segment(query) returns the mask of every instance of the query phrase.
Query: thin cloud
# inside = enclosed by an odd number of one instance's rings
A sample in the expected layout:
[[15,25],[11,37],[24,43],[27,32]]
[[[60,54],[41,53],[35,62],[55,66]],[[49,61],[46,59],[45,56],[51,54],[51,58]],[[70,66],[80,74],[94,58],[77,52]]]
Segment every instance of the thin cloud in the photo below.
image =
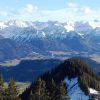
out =
[[30,4],[25,5],[27,6],[21,8],[17,10],[17,14],[18,12],[20,15],[23,14],[21,15],[26,14],[35,14],[39,13],[39,10],[37,6],[34,6]]
[[74,8],[77,7],[77,4],[70,2],[68,4],[67,2],[67,6],[70,8]]
[[85,7],[84,10],[85,14],[89,14],[93,12],[91,8],[87,7]]
[[0,11],[0,16],[7,16],[9,14],[5,11]]
[[[53,20],[62,21],[64,22],[69,20],[71,21],[86,20],[93,20],[98,19],[96,20],[100,19],[100,9],[97,10],[89,8],[90,7],[81,6],[77,4],[73,3],[69,2],[71,3],[67,3],[67,6],[65,8],[56,10],[40,10],[39,7],[36,6],[31,4],[30,3],[25,5],[25,6],[18,9],[14,9],[13,11],[0,11],[0,16],[5,17],[6,20],[6,18],[10,19],[8,18],[13,19],[28,20],[32,20],[36,21],[34,20],[44,21]],[[7,16],[9,17],[6,17]]]

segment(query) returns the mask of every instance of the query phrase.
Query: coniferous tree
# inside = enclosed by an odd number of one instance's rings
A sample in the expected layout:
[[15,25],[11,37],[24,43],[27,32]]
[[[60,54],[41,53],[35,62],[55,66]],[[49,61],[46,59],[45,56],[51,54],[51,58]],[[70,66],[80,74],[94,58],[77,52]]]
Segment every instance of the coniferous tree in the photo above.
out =
[[56,100],[55,93],[56,95],[56,88],[57,86],[54,80],[55,79],[52,79],[49,85],[50,89],[49,88],[51,100]]
[[4,84],[2,74],[0,74],[0,100],[3,100],[4,96]]
[[34,97],[32,96],[34,96],[32,91],[31,91],[29,96],[29,100],[34,100]]
[[69,98],[67,94],[67,91],[66,86],[65,86],[63,81],[61,81],[61,82],[58,86],[56,92],[56,97],[55,95],[56,99],[57,100],[69,100]]
[[16,88],[15,81],[12,79],[10,79],[8,86],[8,88],[6,92],[7,92],[7,100],[19,100],[18,95],[17,86]]
[[49,100],[49,97],[46,90],[46,85],[45,81],[44,81],[40,78],[36,81],[33,93],[31,90],[29,100]]

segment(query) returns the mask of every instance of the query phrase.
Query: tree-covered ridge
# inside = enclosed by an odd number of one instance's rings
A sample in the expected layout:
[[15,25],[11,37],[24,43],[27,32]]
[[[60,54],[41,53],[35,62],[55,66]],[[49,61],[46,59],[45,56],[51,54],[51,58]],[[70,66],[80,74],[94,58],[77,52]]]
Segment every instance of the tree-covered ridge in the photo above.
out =
[[53,79],[52,80],[50,84],[50,87],[52,88],[48,88],[47,85],[47,84],[43,79],[39,78],[35,83],[35,84],[30,93],[28,98],[26,99],[29,100],[69,100],[69,97],[67,95],[66,87],[63,81],[62,81],[58,84],[55,83]]
[[[56,97],[56,93],[57,95],[61,92],[58,92],[58,90],[62,89],[62,91],[65,91],[65,88],[66,88],[66,96],[63,96],[65,97],[67,96],[67,99],[69,99],[67,95],[67,87],[63,82],[63,86],[66,87],[64,88],[61,87],[60,89],[60,87],[65,78],[66,78],[70,79],[75,78],[77,77],[78,79],[78,83],[83,92],[88,95],[88,88],[90,87],[95,89],[99,91],[100,91],[100,77],[96,75],[94,71],[85,63],[81,60],[79,59],[77,59],[73,58],[75,59],[70,59],[66,60],[58,66],[52,70],[45,73],[38,78],[39,79],[40,77],[42,81],[45,82],[45,89],[47,90],[44,90],[48,92],[46,92],[47,98],[49,93],[49,96],[53,99],[48,99],[51,100],[56,100],[58,99],[54,99],[51,97]],[[30,95],[34,94],[36,83],[38,80],[37,81],[32,83],[30,87],[27,89],[26,90],[21,96],[22,100],[25,100],[25,97],[27,100],[31,100],[29,99]]]

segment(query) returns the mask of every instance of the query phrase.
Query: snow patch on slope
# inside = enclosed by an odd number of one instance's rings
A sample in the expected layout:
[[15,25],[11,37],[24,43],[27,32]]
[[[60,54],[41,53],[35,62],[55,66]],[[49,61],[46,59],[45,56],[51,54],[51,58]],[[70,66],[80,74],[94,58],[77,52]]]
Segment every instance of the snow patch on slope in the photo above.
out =
[[70,98],[70,100],[82,100],[80,99],[84,100],[88,100],[90,98],[84,94],[84,93],[80,88],[78,84],[78,78],[73,78],[75,79],[68,80],[68,78],[67,78],[64,80],[67,86],[68,91],[68,95]]
[[90,94],[94,94],[99,95],[99,92],[96,90],[92,88],[88,88]]
[[89,22],[89,24],[93,29],[98,28],[100,28],[100,22],[98,21],[93,21]]
[[64,28],[65,28],[67,32],[74,31],[74,22],[72,22],[68,21],[65,25],[64,23]]
[[65,28],[67,32],[74,31],[74,26],[72,24],[68,24],[63,27]]

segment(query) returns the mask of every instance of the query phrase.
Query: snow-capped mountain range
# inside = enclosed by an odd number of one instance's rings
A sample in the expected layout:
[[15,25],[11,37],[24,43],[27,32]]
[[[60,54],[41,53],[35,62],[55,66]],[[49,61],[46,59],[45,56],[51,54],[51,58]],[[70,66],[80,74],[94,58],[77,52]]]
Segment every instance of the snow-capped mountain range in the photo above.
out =
[[[47,28],[51,29],[49,28],[54,29],[50,31],[53,31],[55,29],[59,29],[59,31],[63,30],[61,31],[63,32],[59,33],[63,35],[66,31],[66,33],[69,32],[74,31],[78,33],[76,34],[82,35],[87,34],[85,33],[82,34],[82,32],[90,31],[94,29],[98,31],[100,28],[100,21],[94,20],[96,21],[86,22],[71,22],[61,23],[56,21],[54,22],[50,21],[46,22],[39,22],[23,21],[17,20],[14,20],[10,21],[4,21],[6,22],[1,21],[0,24],[0,31],[5,30],[6,33],[6,29],[8,31],[17,31],[14,29],[20,29],[20,28],[22,29],[29,28],[37,30],[37,33],[39,32],[38,31],[42,31],[43,38],[45,36],[46,36],[47,33],[45,33],[44,34],[43,29]],[[51,35],[56,33],[53,32],[49,34],[51,34]],[[6,37],[9,35],[5,36],[7,35],[4,36]],[[14,34],[16,35],[18,34],[15,34],[16,32]],[[13,34],[12,32],[11,34],[13,35]],[[41,34],[37,34],[39,35],[41,35]],[[3,33],[2,35],[4,35]]]
[[[94,35],[99,35],[100,33],[100,22],[96,20],[95,21],[87,22],[71,22],[61,23],[56,21],[54,22],[50,21],[46,22],[33,22],[29,21],[31,22],[26,21],[12,20],[13,21],[0,22],[0,35],[1,35],[6,38],[13,38],[11,37],[18,39],[19,37],[28,39],[32,38],[36,37],[35,38],[39,37],[40,38],[45,38],[49,37],[56,38],[65,38],[70,35],[72,37],[77,34],[78,35],[83,38],[86,37],[83,35],[88,35],[90,33],[91,35],[91,31],[95,31]],[[74,34],[70,34],[70,32],[77,32]]]
[[[6,22],[1,21],[0,24],[0,42],[2,43],[3,40],[4,45],[1,45],[0,54],[1,52],[3,58],[5,58],[5,49],[7,49],[12,52],[13,51],[12,56],[13,54],[13,53],[19,57],[23,55],[23,56],[31,53],[32,52],[36,52],[44,54],[47,54],[49,50],[50,51],[65,51],[69,52],[76,51],[79,53],[80,52],[89,52],[99,53],[100,49],[100,21],[94,20],[96,21],[86,22],[70,22],[62,23],[55,21],[42,22],[22,21],[17,20],[14,20],[10,21],[4,21]],[[8,55],[7,53],[6,51],[6,55]],[[13,49],[15,50],[12,50]]]

